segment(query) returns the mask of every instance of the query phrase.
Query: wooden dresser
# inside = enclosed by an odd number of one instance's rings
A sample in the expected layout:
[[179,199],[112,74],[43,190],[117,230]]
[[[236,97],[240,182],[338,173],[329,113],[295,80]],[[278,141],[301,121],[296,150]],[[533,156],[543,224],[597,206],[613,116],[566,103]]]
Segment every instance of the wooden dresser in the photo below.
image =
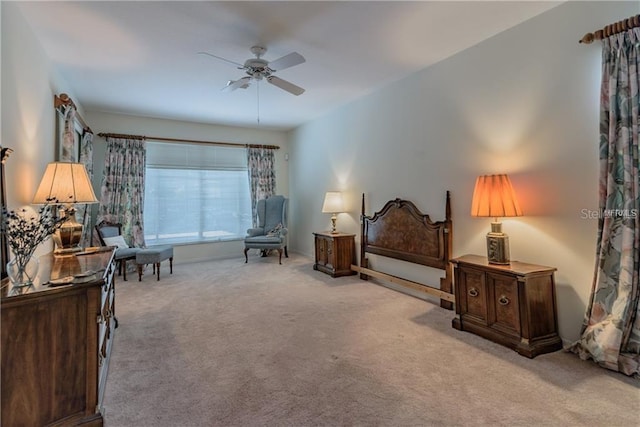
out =
[[[38,277],[33,287],[14,291],[9,283],[3,282],[1,298],[1,390],[1,425],[6,426],[86,425],[91,426],[103,426],[101,404],[106,382],[111,346],[116,321],[114,315],[115,298],[113,248],[102,251],[59,258],[49,255],[41,256]],[[50,280],[63,279],[62,282],[74,282],[53,287],[47,284]]]
[[453,327],[459,330],[471,332],[511,348],[523,355],[532,358],[539,354],[560,350],[563,346],[557,332],[557,318],[554,275],[555,268],[513,261],[510,265],[501,265],[489,264],[485,256],[467,255],[452,260],[454,267],[456,306],[456,317],[453,321]]
[[313,268],[335,277],[357,274],[351,270],[351,265],[356,263],[355,252],[355,235],[353,234],[322,232],[313,233],[315,237],[315,262]]

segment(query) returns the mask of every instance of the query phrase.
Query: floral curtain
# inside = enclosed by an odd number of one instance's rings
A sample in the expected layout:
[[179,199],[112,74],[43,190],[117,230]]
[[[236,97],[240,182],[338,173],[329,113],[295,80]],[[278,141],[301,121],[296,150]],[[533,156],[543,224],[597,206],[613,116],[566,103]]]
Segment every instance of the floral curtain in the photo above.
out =
[[100,204],[96,221],[99,223],[105,221],[122,224],[122,230],[123,236],[129,245],[133,247],[145,247],[143,228],[143,212],[146,154],[146,144],[144,140],[136,139],[127,139],[107,137],[107,146],[101,190]]
[[[94,135],[90,129],[85,129],[80,144],[79,162],[85,165],[90,180],[93,180],[93,141]],[[76,220],[84,226],[83,231],[83,235],[81,245],[85,247],[91,246],[91,205],[87,204],[77,206]]]
[[76,152],[75,137],[74,133],[75,131],[75,120],[76,110],[75,106],[73,104],[64,106],[62,111],[63,117],[62,144],[59,160],[63,162],[78,162],[78,153]]
[[601,91],[600,156],[601,169],[599,183],[600,205],[601,210],[597,243],[597,262],[590,303],[585,316],[581,338],[571,349],[584,359],[591,358],[604,367],[630,375],[640,376],[640,314],[639,310],[640,194],[639,160],[640,120],[639,116],[640,106],[639,90],[640,82],[640,28],[635,28],[603,39],[603,70]]
[[269,148],[259,148],[251,147],[247,149],[248,161],[248,169],[251,198],[253,227],[257,225],[257,213],[256,208],[258,199],[259,200],[275,194],[275,187],[276,183],[275,176],[275,149]]

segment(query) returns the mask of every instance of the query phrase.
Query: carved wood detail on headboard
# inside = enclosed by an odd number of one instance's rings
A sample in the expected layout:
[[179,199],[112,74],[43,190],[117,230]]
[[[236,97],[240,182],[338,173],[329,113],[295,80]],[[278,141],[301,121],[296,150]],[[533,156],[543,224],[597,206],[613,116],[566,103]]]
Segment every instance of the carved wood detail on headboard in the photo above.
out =
[[429,215],[423,215],[411,201],[396,199],[387,203],[380,212],[375,213],[372,217],[363,217],[362,239],[364,252],[372,253],[421,264],[440,269],[445,269],[448,263],[448,243],[447,236],[449,232],[448,221],[432,222]]
[[[359,271],[361,278],[365,280],[370,276],[382,278],[441,298],[441,306],[450,309],[454,300],[452,292],[452,267],[450,262],[452,251],[452,226],[450,200],[450,192],[446,191],[445,220],[433,222],[428,215],[424,214],[410,201],[397,198],[386,203],[382,209],[371,216],[365,215],[365,195],[362,196],[361,237],[361,256],[360,267],[354,266],[354,270]],[[369,269],[366,253],[379,255],[419,264],[434,268],[445,270],[445,277],[441,279],[440,288],[413,282]]]

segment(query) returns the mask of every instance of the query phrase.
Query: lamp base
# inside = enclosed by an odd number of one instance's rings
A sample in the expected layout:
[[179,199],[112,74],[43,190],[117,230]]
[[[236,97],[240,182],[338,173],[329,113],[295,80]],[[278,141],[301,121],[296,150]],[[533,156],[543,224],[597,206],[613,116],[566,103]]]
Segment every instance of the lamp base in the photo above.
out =
[[54,251],[54,256],[67,256],[82,250],[80,245],[83,234],[83,225],[77,222],[75,218],[75,209],[71,208],[66,208],[64,212],[66,220],[53,235],[52,238],[54,240],[56,247]]
[[331,218],[332,225],[331,234],[336,234],[340,233],[336,230],[336,227],[337,215],[334,213]]
[[487,256],[489,264],[509,265],[510,261],[509,238],[507,234],[501,232],[501,223],[493,222],[492,225],[492,231],[488,233],[486,237],[487,245]]

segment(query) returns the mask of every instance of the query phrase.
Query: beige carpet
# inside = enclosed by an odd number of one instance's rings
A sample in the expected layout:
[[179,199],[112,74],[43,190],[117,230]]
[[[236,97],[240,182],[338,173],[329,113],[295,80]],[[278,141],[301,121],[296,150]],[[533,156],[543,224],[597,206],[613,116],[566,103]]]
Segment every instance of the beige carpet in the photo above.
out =
[[106,426],[454,426],[480,425],[525,426],[639,426],[640,381],[611,372],[562,351],[529,360],[508,349],[471,334],[451,328],[452,313],[432,304],[353,277],[334,279],[313,269],[309,258],[293,255],[278,266],[276,257],[260,258],[254,254],[246,265],[242,256],[236,259],[175,266],[172,277],[164,263],[159,283],[149,273],[142,281],[116,282],[116,309],[120,325],[116,332],[104,405]]

